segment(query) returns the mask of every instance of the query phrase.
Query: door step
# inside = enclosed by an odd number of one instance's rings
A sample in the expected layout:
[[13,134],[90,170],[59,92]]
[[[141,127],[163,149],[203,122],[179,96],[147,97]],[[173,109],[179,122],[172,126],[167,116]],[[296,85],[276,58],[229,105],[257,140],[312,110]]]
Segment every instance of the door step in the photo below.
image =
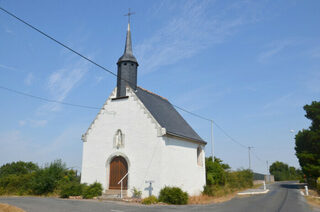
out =
[[[120,199],[120,197],[121,191],[116,189],[109,189],[105,191],[102,195],[101,197],[100,195],[100,199]],[[127,197],[127,190],[122,190],[122,197],[125,198]]]

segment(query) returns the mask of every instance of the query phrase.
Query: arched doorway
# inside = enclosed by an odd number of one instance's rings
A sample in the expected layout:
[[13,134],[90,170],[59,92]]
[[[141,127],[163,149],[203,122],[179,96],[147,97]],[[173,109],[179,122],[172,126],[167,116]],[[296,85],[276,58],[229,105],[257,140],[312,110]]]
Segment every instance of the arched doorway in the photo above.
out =
[[[128,170],[128,165],[126,161],[123,157],[119,156],[117,156],[113,158],[110,163],[110,170],[109,185],[109,189],[120,189],[122,185],[117,183],[127,174]],[[123,181],[123,189],[126,190],[128,185],[128,175]]]

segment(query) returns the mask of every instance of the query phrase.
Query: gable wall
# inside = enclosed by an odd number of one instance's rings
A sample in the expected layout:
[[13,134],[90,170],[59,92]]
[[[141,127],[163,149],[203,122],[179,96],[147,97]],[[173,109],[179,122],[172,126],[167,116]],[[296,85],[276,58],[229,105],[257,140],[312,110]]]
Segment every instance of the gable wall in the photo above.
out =
[[[130,196],[132,188],[135,187],[143,192],[143,198],[149,195],[147,180],[153,180],[152,190],[152,194],[157,195],[161,189],[166,185],[171,186],[179,186],[190,194],[194,194],[199,193],[205,183],[205,168],[197,166],[197,150],[198,144],[182,140],[174,137],[160,136],[161,129],[157,122],[153,119],[140,101],[131,90],[127,90],[128,99],[111,101],[111,98],[115,97],[116,91],[111,94],[104,107],[108,111],[114,111],[115,115],[101,111],[85,135],[83,145],[83,156],[81,182],[92,183],[97,181],[103,184],[104,189],[108,189],[109,181],[109,164],[113,156],[120,155],[126,158],[129,168],[128,191]],[[124,148],[117,149],[113,147],[114,135],[119,128],[125,136],[124,143]]]
[[[105,108],[109,111],[115,111],[114,115],[104,112],[99,113],[97,117],[85,136],[85,142],[83,142],[83,154],[81,182],[92,183],[97,181],[103,184],[104,189],[107,189],[109,184],[109,163],[112,157],[118,155],[126,156],[129,168],[129,174],[128,185],[130,191],[134,185],[138,190],[143,190],[147,185],[144,180],[154,180],[160,183],[161,179],[159,172],[159,165],[161,161],[161,153],[164,143],[163,138],[158,136],[158,128],[157,123],[153,122],[137,99],[133,93],[128,92],[129,98],[111,101],[111,98],[115,97],[115,90],[107,101]],[[124,141],[124,148],[117,149],[113,147],[114,135],[119,128],[125,136]]]

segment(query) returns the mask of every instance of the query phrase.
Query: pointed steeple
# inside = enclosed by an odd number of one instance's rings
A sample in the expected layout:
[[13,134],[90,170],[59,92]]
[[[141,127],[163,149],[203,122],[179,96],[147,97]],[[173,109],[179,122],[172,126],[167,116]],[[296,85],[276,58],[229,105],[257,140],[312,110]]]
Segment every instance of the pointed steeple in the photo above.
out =
[[[132,45],[130,27],[130,21],[128,21],[128,26],[126,36],[126,40],[124,52],[122,56],[119,59],[117,63],[118,67],[117,90],[117,98],[124,97],[126,96],[126,87],[129,86],[135,90],[136,90],[137,84],[137,68],[139,64],[133,54],[132,49]],[[129,15],[132,14],[129,10]]]
[[134,55],[133,56],[132,47],[131,34],[130,27],[130,23],[128,23],[128,25],[126,37],[126,41],[125,45],[124,54],[119,58],[118,63],[124,61],[133,62],[137,63],[137,61]]

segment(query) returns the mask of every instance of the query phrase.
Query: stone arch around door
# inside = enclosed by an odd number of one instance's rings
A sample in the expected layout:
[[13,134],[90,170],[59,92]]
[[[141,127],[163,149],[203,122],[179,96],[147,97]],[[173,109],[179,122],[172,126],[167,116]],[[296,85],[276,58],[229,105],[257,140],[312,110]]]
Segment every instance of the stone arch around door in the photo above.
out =
[[[129,170],[129,166],[130,166],[128,158],[123,154],[121,153],[114,153],[108,158],[107,163],[106,175],[107,177],[107,189],[119,189],[120,191],[121,186],[122,185],[117,183],[122,179],[122,177],[126,175]],[[123,190],[127,190],[128,188],[128,183],[130,175],[128,175],[123,181]]]

